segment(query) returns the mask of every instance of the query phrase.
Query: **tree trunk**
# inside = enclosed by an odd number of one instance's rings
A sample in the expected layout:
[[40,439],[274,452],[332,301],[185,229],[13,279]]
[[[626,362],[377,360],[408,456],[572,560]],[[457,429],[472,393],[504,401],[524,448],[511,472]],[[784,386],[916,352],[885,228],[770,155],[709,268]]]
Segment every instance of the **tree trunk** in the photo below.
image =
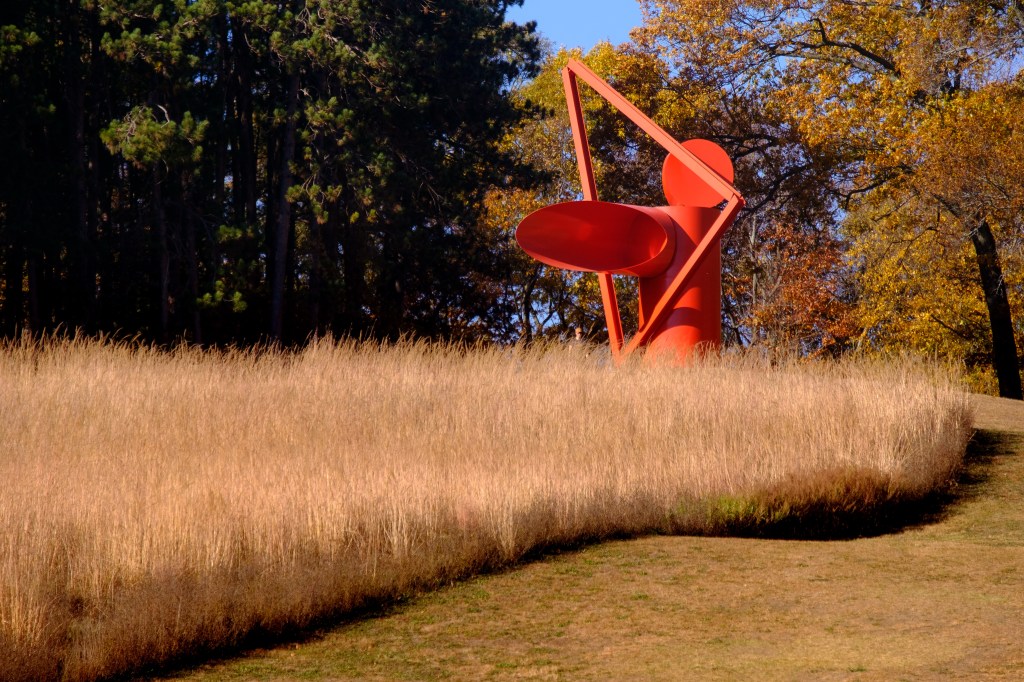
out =
[[[6,246],[4,269],[4,296],[2,304],[2,327],[0,327],[0,334],[8,338],[15,338],[23,322],[23,291],[25,258],[23,248],[18,237],[13,239],[11,234],[8,238],[9,242]],[[13,229],[8,224],[7,229]]]
[[391,341],[397,341],[402,331],[403,323],[405,288],[403,284],[403,271],[401,239],[396,225],[388,225],[382,230],[380,265],[376,290],[376,314],[373,331],[373,336]]
[[995,241],[987,220],[981,219],[971,235],[989,316],[992,334],[992,363],[998,380],[1000,397],[1023,400],[1019,359],[1014,334],[1012,316]]
[[341,255],[341,269],[343,284],[342,314],[343,318],[342,331],[353,336],[361,336],[366,332],[364,309],[367,299],[366,280],[368,237],[364,224],[360,221],[353,221],[347,211],[341,216]]
[[181,180],[182,185],[181,220],[184,230],[184,256],[186,263],[186,271],[188,303],[185,307],[191,318],[193,342],[199,344],[203,344],[203,337],[200,311],[197,302],[199,298],[199,257],[195,222],[194,217],[193,196],[191,191],[192,179],[187,173],[182,173]]
[[[4,223],[0,223],[0,235],[3,239],[6,255],[4,267],[4,290],[2,306],[2,333],[12,339],[26,324],[24,288],[25,284],[28,248],[28,236],[32,231],[33,204],[30,192],[22,191],[12,195],[16,200],[4,206]],[[26,145],[26,135],[22,126],[17,137],[20,147],[18,156],[23,159],[30,158]],[[34,331],[35,327],[30,325],[29,330]]]
[[254,89],[251,59],[247,43],[248,37],[243,30],[236,26],[233,41],[233,52],[235,77],[231,82],[232,93],[237,111],[237,152],[234,156],[235,162],[233,184],[236,220],[246,225],[247,229],[255,229],[258,221],[257,161],[255,152],[256,144],[253,115],[253,93]]
[[297,71],[289,75],[287,98],[287,116],[281,150],[276,219],[274,228],[273,249],[274,264],[271,285],[271,314],[270,337],[275,340],[281,340],[283,332],[287,261],[291,220],[289,203],[286,197],[292,183],[291,164],[294,158],[296,143],[296,115],[298,102],[299,76]]
[[159,342],[165,343],[169,340],[170,314],[170,253],[166,217],[163,204],[161,181],[159,175],[158,165],[154,163],[152,170],[154,219],[156,224],[158,245],[160,300]]
[[533,298],[533,294],[539,279],[540,271],[540,267],[535,267],[523,289],[523,296],[521,306],[521,322],[522,326],[521,331],[521,339],[526,343],[532,343],[533,339],[533,330],[531,318],[532,314]]
[[309,252],[310,264],[309,291],[308,297],[309,303],[308,323],[310,331],[319,338],[323,330],[322,298],[324,293],[325,284],[324,263],[326,237],[332,232],[331,224],[337,222],[337,210],[332,206],[326,223],[322,223],[318,220],[310,224],[311,244]]
[[65,97],[68,107],[70,137],[68,158],[71,162],[73,222],[73,250],[71,268],[70,310],[67,319],[76,327],[88,328],[91,322],[95,285],[95,276],[91,262],[91,240],[89,234],[89,212],[87,180],[87,146],[85,126],[85,80],[88,76],[87,68],[83,68],[83,39],[80,15],[77,8],[77,2],[70,2],[69,7],[69,23],[67,32]]
[[43,326],[41,307],[41,276],[40,253],[33,253],[28,257],[27,264],[28,296],[28,330],[34,335],[39,335],[44,331]]

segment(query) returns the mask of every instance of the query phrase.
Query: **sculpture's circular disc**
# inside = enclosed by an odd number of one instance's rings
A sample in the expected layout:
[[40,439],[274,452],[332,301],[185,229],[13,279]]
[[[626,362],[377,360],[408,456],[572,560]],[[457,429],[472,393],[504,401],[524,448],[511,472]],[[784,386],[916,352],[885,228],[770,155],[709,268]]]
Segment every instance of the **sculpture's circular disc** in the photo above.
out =
[[[698,207],[714,207],[726,199],[705,183],[679,159],[669,153],[663,167],[663,186],[669,205],[682,205]],[[732,162],[725,150],[713,142],[701,139],[691,139],[681,145],[696,156],[728,182],[732,183],[734,179],[734,171]]]

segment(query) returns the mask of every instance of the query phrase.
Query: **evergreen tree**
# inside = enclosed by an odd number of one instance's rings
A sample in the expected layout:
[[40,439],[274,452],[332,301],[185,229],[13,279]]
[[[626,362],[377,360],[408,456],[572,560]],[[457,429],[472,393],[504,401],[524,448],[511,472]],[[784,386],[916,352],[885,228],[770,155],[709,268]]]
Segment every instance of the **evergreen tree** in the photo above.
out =
[[508,86],[534,73],[539,56],[532,27],[505,23],[506,0],[439,0],[421,3],[307,0],[111,0],[19,0],[0,8],[1,153],[6,160],[0,197],[3,334],[66,327],[137,333],[158,340],[250,341],[265,337],[293,342],[326,330],[392,337],[402,334],[475,337],[486,333],[497,294],[489,283],[502,258],[475,226],[484,193],[490,186],[530,182],[531,171],[519,158],[497,146],[506,129],[533,112],[513,101]]

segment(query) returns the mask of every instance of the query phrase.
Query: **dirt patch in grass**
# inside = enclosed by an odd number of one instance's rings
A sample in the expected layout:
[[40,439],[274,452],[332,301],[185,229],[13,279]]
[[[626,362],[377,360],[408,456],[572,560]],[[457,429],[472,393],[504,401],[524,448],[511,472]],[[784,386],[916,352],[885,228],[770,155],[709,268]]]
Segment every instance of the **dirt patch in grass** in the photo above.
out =
[[548,557],[515,570],[458,584],[297,642],[181,673],[173,679],[209,682],[223,680],[636,679],[923,680],[1024,678],[1024,425],[1024,404],[977,396],[977,428],[964,471],[942,511],[898,532],[844,541],[804,541],[700,537],[654,537],[608,543]]

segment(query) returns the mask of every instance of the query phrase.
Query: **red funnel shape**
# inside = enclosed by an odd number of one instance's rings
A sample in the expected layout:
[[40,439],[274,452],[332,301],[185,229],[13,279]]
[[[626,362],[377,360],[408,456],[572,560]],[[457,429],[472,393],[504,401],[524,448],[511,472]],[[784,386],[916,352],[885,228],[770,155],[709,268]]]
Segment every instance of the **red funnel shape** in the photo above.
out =
[[[663,188],[669,204],[675,206],[713,207],[723,202],[723,197],[719,192],[711,187],[696,174],[693,169],[670,153],[663,164]],[[730,184],[734,179],[734,170],[732,162],[725,150],[713,142],[701,139],[691,139],[681,145]]]
[[631,275],[644,277],[662,273],[672,260],[675,253],[676,230],[671,220],[663,213],[655,209],[598,201],[583,201],[556,204],[535,211],[522,221],[516,231],[516,238],[521,247],[534,258],[551,266],[573,270]]

